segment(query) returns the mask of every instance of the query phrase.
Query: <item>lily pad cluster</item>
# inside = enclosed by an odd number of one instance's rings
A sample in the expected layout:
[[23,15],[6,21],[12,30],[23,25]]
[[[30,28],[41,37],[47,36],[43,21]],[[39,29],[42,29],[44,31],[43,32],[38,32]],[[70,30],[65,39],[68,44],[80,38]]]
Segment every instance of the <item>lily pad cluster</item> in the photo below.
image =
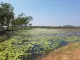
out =
[[[46,30],[33,30],[35,29],[31,30],[25,30],[14,32],[14,35],[12,36],[13,37],[5,41],[0,43],[0,60],[22,60],[24,56],[24,58],[26,58],[26,60],[27,60],[27,58],[29,55],[35,56],[33,55],[37,54],[40,55],[48,53],[55,49],[59,48],[59,47],[67,45],[69,42],[75,42],[80,40],[80,37],[78,36],[51,36],[53,35],[49,36],[46,34],[57,34],[61,32],[55,33],[54,31],[50,30],[50,32]],[[39,31],[39,33],[37,32]]]

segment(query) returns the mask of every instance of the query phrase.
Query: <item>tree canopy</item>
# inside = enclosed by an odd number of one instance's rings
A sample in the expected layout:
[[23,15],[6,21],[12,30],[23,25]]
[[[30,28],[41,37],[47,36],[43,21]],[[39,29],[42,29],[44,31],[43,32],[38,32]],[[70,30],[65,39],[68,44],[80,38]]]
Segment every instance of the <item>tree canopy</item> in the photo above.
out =
[[26,27],[28,23],[33,19],[32,16],[25,16],[25,14],[23,13],[19,14],[17,18],[16,16],[14,19],[14,14],[15,16],[14,11],[14,6],[13,8],[12,4],[6,3],[1,2],[0,5],[0,25],[3,29],[3,26],[5,26],[9,27],[9,25],[16,26],[20,26],[25,25]]
[[27,26],[27,24],[34,18],[30,16],[26,16],[24,15],[26,14],[23,13],[19,14],[17,18],[15,18],[11,23],[13,24],[11,25],[15,27],[16,26],[20,27],[23,26]]
[[14,12],[13,11],[14,9],[11,4],[7,3],[5,3],[1,2],[0,5],[0,24],[2,28],[4,25],[9,26],[10,21],[13,19],[14,19]]

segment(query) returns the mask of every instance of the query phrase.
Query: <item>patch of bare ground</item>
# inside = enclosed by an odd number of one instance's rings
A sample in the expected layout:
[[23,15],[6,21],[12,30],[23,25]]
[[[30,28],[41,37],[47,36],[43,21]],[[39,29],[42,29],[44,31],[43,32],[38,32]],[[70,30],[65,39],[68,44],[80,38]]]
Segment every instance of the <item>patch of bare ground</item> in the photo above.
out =
[[54,51],[49,53],[49,54],[42,56],[38,57],[36,60],[80,60],[80,43],[72,43],[64,47],[62,47]]

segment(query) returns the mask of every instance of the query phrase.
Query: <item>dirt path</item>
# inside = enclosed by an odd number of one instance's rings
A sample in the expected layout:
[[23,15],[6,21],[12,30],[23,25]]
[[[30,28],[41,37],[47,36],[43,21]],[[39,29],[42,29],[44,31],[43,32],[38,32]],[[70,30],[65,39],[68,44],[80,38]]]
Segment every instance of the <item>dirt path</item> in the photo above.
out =
[[80,60],[80,43],[74,43],[73,45],[73,43],[69,45],[58,49],[44,56],[36,58],[38,59],[36,60]]

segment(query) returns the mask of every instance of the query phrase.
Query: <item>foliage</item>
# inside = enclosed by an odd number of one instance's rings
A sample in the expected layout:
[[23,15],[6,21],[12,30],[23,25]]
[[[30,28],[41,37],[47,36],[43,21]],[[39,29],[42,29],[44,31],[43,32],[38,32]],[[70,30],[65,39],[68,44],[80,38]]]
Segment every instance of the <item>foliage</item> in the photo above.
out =
[[0,25],[3,29],[3,26],[7,26],[7,28],[8,30],[10,25],[11,25],[13,30],[15,27],[18,27],[22,26],[22,28],[24,24],[26,27],[28,23],[29,25],[29,22],[34,18],[31,16],[25,16],[25,14],[23,13],[19,14],[19,16],[17,17],[13,16],[15,15],[14,12],[14,8],[11,4],[7,3],[5,3],[1,2],[0,5]]
[[13,9],[14,9],[11,4],[7,3],[5,3],[1,2],[0,7],[0,24],[3,28],[4,24],[5,26],[9,26],[10,22],[10,21],[14,19],[14,14]]
[[[63,43],[75,41],[80,40],[80,37],[78,36],[62,36],[64,37],[60,36],[57,36],[57,34],[61,33],[61,32],[45,29],[33,29],[31,30],[19,30],[14,32],[14,36],[12,38],[1,43],[0,44],[0,60],[13,60],[11,59],[15,60],[19,60],[17,59],[21,60],[23,56],[27,57],[29,55],[34,55],[35,57],[35,54],[45,54],[50,52],[55,49],[59,48],[60,47],[65,45]],[[56,36],[51,35],[53,34],[56,34]]]
[[33,18],[30,16],[25,16],[25,14],[23,13],[21,14],[11,22],[12,24],[12,26],[17,27],[15,26],[19,27],[24,25],[27,26],[27,25]]

